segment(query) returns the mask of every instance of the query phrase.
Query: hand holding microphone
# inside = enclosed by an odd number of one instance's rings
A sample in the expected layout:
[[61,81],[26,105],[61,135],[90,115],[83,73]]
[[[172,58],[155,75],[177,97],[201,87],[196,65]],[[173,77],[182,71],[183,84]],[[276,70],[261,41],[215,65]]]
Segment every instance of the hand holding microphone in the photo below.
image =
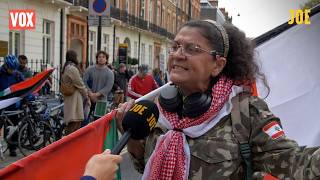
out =
[[[147,100],[143,100],[136,103],[132,106],[128,103],[119,107],[118,112],[116,116],[118,123],[116,124],[122,124],[122,127],[125,132],[121,138],[111,152],[113,154],[119,154],[123,148],[128,142],[131,137],[134,140],[141,140],[148,136],[151,130],[156,126],[159,115],[159,111],[155,103]],[[125,112],[123,120],[121,118]]]

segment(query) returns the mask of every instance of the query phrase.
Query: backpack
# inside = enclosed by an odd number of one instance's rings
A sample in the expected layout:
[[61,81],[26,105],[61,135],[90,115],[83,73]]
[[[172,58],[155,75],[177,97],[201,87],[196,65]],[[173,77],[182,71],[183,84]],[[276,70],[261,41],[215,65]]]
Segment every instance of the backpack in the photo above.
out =
[[232,107],[231,113],[232,129],[235,136],[238,141],[240,149],[240,153],[243,160],[244,160],[245,174],[245,180],[252,180],[253,170],[252,163],[251,148],[249,140],[250,132],[248,132],[248,129],[243,126],[242,121],[241,114],[242,112],[245,116],[250,117],[249,110],[249,101],[250,93],[249,93],[243,92],[245,93],[241,93],[234,97],[232,99],[233,109]]

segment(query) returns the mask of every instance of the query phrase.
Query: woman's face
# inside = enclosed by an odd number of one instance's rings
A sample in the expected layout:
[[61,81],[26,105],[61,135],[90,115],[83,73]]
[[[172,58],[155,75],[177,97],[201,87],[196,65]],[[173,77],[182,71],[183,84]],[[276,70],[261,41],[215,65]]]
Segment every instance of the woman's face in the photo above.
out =
[[[211,78],[212,77],[217,75],[217,67],[215,58],[209,53],[212,49],[209,45],[208,40],[201,35],[199,29],[194,27],[188,27],[186,26],[181,29],[176,36],[173,43],[173,52],[170,53],[168,65],[169,70],[170,74],[170,80],[181,89],[184,94],[187,95],[197,92],[202,92],[206,91],[209,85]],[[193,51],[195,46],[197,46],[198,51]],[[178,47],[181,45],[183,47]]]

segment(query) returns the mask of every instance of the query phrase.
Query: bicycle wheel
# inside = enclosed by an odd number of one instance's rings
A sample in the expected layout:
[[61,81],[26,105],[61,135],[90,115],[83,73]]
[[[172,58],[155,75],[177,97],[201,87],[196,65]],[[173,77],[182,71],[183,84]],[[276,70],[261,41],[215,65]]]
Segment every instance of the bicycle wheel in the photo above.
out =
[[8,145],[6,141],[5,143],[3,128],[0,128],[0,157],[2,160],[5,159],[4,154],[7,150],[8,149]]
[[[54,132],[49,123],[42,121],[40,121],[35,124],[29,122],[23,125],[19,133],[18,144],[19,148],[21,152],[24,156],[30,154],[30,151],[36,151],[50,144],[56,140]],[[25,150],[30,150],[28,154],[28,151]]]
[[39,138],[35,138],[39,140],[37,141],[33,141],[33,147],[38,150],[56,141],[56,137],[54,131],[48,122],[43,121],[39,121],[38,123],[37,129],[38,133],[37,134]]
[[65,137],[65,125],[63,121],[63,117],[62,117],[58,115],[50,118],[50,122],[51,126],[54,131],[56,138],[56,140],[58,140],[62,138],[64,135]]
[[17,142],[16,138],[19,128],[18,125],[15,125],[9,124],[6,120],[3,127],[3,137],[6,143],[12,145],[16,145],[18,144],[18,140]]

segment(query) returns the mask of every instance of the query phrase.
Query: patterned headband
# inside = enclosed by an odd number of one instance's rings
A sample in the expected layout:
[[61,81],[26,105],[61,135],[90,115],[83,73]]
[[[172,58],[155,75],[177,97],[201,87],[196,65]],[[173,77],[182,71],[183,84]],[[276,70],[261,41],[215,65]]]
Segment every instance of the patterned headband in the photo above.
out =
[[223,54],[225,58],[227,57],[229,49],[229,40],[228,35],[224,27],[216,22],[216,21],[211,20],[207,19],[208,20],[202,20],[208,22],[209,22],[209,23],[214,25],[219,31],[222,36],[223,40],[224,48],[224,52]]

